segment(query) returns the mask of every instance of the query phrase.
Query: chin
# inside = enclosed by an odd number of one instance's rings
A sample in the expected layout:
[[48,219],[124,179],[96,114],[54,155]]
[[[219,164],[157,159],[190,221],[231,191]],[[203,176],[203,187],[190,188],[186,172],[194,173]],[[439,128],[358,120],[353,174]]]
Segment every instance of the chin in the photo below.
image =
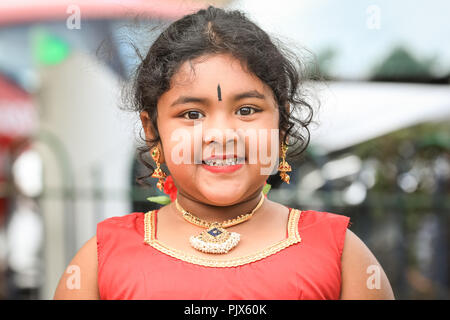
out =
[[203,196],[208,200],[208,202],[214,205],[223,206],[231,205],[240,202],[238,201],[242,199],[242,193],[241,193],[236,190],[230,191],[224,190],[220,190],[220,189],[216,191],[210,190],[205,190],[205,192],[202,192]]

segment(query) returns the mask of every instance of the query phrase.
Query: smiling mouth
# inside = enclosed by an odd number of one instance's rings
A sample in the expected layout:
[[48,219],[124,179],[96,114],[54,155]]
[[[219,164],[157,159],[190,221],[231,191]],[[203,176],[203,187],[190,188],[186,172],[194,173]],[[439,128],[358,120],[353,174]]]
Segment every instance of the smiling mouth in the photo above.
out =
[[234,157],[236,158],[221,159],[217,159],[203,160],[202,163],[203,164],[214,167],[226,166],[230,166],[242,164],[245,164],[245,158],[238,158]]

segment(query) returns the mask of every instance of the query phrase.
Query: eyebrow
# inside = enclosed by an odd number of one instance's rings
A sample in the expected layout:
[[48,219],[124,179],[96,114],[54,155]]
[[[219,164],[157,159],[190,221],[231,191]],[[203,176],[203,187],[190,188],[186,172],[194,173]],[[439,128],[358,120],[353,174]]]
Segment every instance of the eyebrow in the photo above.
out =
[[245,92],[235,95],[232,99],[233,101],[237,101],[246,98],[256,98],[264,100],[265,98],[265,96],[261,93],[260,93],[256,90],[253,90]]
[[[171,104],[171,108],[172,107],[179,104],[194,103],[206,104],[209,102],[209,98],[204,98],[188,96],[180,96]],[[234,95],[231,99],[234,102],[241,100],[245,98],[256,98],[264,100],[265,96],[261,93],[256,90],[251,90]]]

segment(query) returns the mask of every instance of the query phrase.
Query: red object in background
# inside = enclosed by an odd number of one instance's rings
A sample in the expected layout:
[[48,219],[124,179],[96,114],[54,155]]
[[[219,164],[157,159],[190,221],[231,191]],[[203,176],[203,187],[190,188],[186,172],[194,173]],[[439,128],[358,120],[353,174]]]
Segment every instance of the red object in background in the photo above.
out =
[[11,144],[13,140],[29,136],[34,132],[37,124],[37,118],[36,109],[29,94],[16,85],[0,75],[0,147],[6,148]]
[[121,1],[101,0],[42,0],[38,1],[34,0],[26,0],[18,1],[11,0],[0,2],[0,25],[66,19],[72,14],[71,8],[78,8],[82,19],[115,19],[128,17],[132,19],[138,17],[149,17],[167,19],[174,19],[206,7],[206,2],[199,1],[173,0],[125,0]]
[[8,203],[7,198],[2,195],[1,189],[2,189],[4,184],[6,184],[6,177],[4,176],[5,172],[3,171],[6,166],[7,157],[7,153],[5,149],[4,150],[0,144],[0,228],[2,227],[5,222],[6,213],[8,209]]
[[8,198],[3,196],[2,188],[7,182],[10,168],[9,168],[14,145],[32,135],[37,127],[37,118],[36,109],[29,94],[16,85],[9,81],[0,74],[0,226],[4,221],[7,210]]

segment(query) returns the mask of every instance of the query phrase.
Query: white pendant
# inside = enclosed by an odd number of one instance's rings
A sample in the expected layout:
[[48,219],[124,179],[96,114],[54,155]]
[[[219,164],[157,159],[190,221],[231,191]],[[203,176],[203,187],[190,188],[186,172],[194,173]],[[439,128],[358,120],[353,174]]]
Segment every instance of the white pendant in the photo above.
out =
[[207,253],[226,253],[232,249],[237,245],[240,240],[240,234],[233,232],[229,232],[223,228],[217,225],[214,225],[199,234],[200,235],[190,237],[190,242],[193,247],[198,250]]

